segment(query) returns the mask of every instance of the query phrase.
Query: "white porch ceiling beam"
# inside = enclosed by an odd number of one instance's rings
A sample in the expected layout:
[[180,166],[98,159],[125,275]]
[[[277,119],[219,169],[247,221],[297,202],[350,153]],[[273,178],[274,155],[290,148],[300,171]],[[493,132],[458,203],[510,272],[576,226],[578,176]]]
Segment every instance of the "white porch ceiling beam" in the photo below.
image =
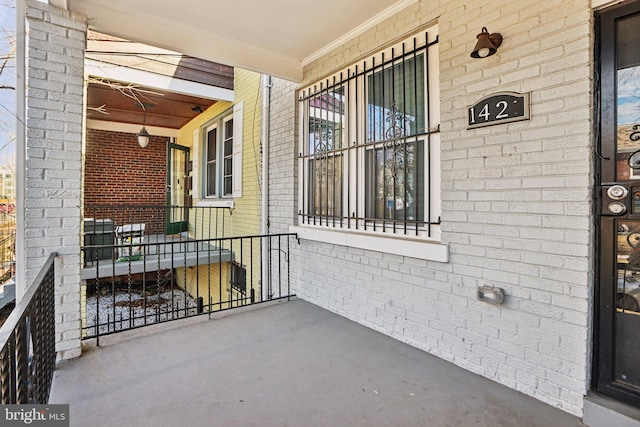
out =
[[[96,119],[87,119],[86,125],[88,129],[101,130],[107,131],[129,133],[134,134],[140,132],[141,125],[107,121]],[[144,126],[150,134],[154,136],[178,137],[180,130],[155,126],[148,126]]]
[[161,75],[150,72],[102,62],[95,60],[85,59],[85,74],[92,76],[106,78],[104,79],[137,84],[143,86],[187,95],[219,101],[223,101],[234,102],[234,91],[232,90],[204,84]]

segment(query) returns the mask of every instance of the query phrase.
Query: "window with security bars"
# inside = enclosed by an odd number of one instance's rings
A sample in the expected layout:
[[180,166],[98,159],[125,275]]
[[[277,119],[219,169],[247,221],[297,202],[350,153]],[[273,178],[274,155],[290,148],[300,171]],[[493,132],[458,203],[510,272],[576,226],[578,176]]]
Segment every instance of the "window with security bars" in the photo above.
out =
[[300,131],[299,180],[300,223],[327,227],[438,238],[440,217],[440,164],[438,46],[437,31],[429,31],[404,41],[303,90],[300,99]]

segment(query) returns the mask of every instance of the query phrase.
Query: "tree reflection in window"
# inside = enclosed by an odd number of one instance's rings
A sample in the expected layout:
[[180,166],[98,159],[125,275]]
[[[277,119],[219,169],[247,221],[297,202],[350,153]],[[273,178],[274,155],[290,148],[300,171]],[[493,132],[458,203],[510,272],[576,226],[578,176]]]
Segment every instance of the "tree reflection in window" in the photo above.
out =
[[342,147],[343,127],[345,110],[344,103],[343,88],[339,86],[331,91],[322,92],[310,100],[308,130],[309,152],[312,156],[309,166],[309,177],[311,184],[310,211],[315,215],[326,217],[342,217]]

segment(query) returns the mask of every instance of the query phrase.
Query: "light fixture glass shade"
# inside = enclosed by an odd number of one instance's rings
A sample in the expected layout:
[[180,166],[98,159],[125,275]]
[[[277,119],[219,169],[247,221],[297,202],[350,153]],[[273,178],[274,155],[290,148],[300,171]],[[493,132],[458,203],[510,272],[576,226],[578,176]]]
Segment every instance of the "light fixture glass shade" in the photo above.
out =
[[483,27],[480,34],[477,35],[477,42],[471,54],[471,58],[484,58],[492,55],[496,53],[497,49],[502,43],[502,38],[501,34],[497,33],[489,34],[489,33],[486,27]]
[[144,148],[148,146],[150,139],[150,135],[147,131],[144,125],[137,135],[138,143],[140,147]]

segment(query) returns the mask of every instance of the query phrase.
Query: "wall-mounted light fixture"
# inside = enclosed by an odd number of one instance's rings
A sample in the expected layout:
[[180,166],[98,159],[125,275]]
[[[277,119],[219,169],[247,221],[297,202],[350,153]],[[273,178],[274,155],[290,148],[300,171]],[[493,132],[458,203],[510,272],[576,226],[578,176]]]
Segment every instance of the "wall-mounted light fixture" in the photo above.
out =
[[141,148],[144,148],[148,146],[150,140],[150,136],[151,136],[148,132],[145,127],[146,121],[146,108],[153,108],[154,105],[150,103],[146,103],[138,102],[139,106],[143,111],[143,126],[141,130],[137,134],[137,141]]
[[477,35],[477,42],[471,54],[471,58],[484,58],[495,54],[498,48],[501,44],[503,39],[501,33],[494,33],[490,34],[486,27],[482,27],[481,33]]

